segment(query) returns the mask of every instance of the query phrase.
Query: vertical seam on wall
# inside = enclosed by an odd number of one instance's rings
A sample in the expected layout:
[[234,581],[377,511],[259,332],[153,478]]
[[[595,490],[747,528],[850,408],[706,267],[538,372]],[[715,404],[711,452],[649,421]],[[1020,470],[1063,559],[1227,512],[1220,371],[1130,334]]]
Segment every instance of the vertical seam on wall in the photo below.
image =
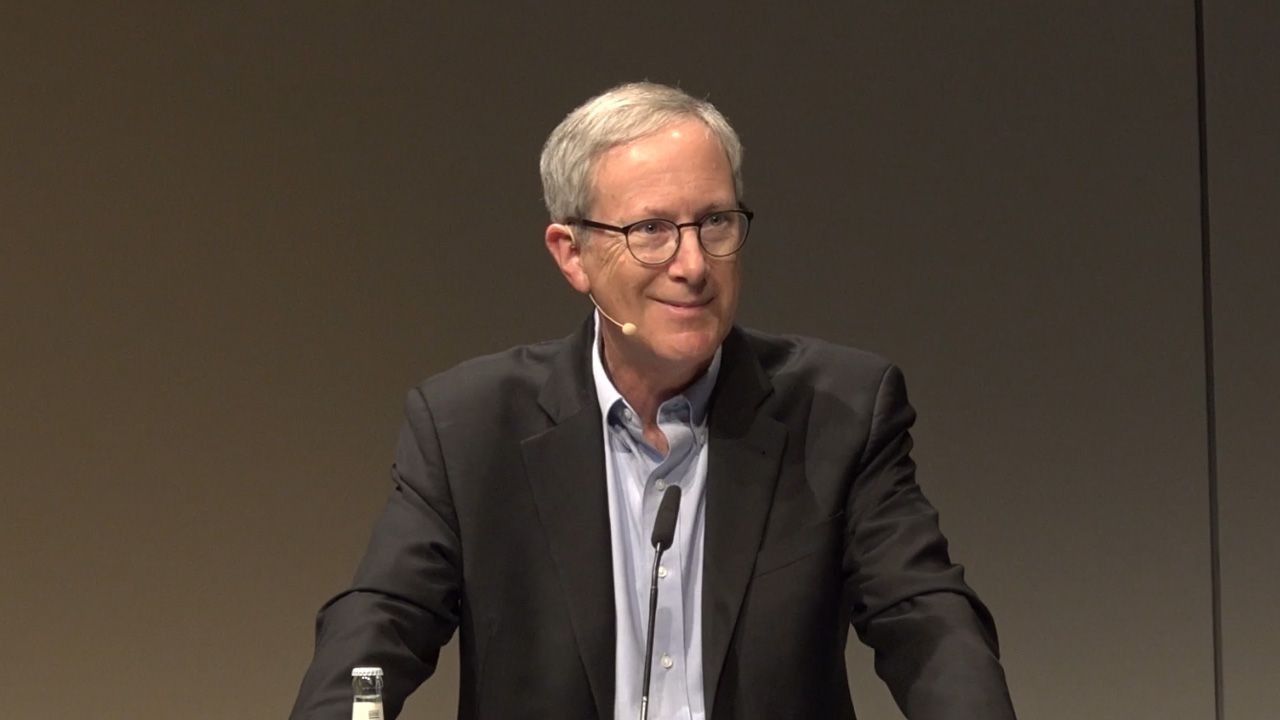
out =
[[1194,0],[1197,86],[1197,106],[1199,169],[1199,187],[1202,276],[1202,302],[1205,373],[1206,429],[1211,591],[1215,720],[1226,720],[1224,712],[1220,552],[1219,529],[1218,479],[1213,319],[1209,181],[1208,176],[1207,85],[1205,65],[1204,0]]

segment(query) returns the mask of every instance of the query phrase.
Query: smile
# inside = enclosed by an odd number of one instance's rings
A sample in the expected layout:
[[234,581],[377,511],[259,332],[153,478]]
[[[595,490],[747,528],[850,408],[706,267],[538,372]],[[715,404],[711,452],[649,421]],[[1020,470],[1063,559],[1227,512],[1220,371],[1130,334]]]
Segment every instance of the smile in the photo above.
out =
[[707,300],[695,302],[676,302],[660,300],[656,300],[659,304],[663,305],[668,309],[678,314],[693,314],[709,306],[712,300],[708,299]]

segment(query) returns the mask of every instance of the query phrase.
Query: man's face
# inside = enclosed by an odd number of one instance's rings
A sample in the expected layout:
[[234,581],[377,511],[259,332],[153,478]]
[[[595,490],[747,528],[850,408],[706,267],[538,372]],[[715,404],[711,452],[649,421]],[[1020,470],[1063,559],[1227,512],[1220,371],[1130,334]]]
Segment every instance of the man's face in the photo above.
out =
[[[597,230],[582,248],[581,264],[591,293],[605,312],[622,323],[634,323],[639,331],[628,338],[612,327],[606,329],[619,350],[644,364],[654,362],[676,369],[707,363],[730,329],[737,306],[739,283],[738,255],[718,259],[703,253],[694,227],[683,228],[679,247],[672,261],[659,266],[642,265],[629,253],[621,233]],[[589,220],[620,226],[651,218],[669,219],[677,223],[696,222],[712,211],[736,209],[737,199],[731,169],[724,151],[705,126],[697,121],[687,121],[669,127],[654,135],[609,150],[597,161],[595,176],[595,199]]]

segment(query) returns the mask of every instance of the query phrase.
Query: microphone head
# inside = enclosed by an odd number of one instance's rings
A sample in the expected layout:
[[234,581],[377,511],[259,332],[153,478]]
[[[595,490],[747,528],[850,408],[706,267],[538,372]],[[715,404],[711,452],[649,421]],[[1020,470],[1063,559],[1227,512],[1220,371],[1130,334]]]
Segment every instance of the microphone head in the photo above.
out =
[[621,330],[625,336],[631,336],[635,335],[637,331],[637,326],[634,324],[629,322],[621,325]]
[[669,485],[665,491],[656,514],[651,542],[660,551],[669,548],[673,542],[676,522],[678,515],[681,496],[681,488],[676,485]]

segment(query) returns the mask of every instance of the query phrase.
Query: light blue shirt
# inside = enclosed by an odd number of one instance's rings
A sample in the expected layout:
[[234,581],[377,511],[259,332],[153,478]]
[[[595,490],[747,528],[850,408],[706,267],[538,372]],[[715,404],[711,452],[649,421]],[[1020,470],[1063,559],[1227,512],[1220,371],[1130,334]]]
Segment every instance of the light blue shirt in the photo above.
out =
[[673,545],[663,553],[660,571],[648,716],[656,720],[703,720],[705,716],[702,652],[702,589],[707,463],[707,406],[720,366],[721,354],[718,349],[707,371],[681,395],[671,398],[660,405],[656,421],[668,440],[669,450],[665,458],[645,442],[640,417],[615,388],[602,363],[598,313],[592,353],[593,376],[602,414],[617,626],[614,720],[632,720],[639,716],[650,588],[654,551],[650,541],[658,504],[667,485],[681,486],[682,495]]

